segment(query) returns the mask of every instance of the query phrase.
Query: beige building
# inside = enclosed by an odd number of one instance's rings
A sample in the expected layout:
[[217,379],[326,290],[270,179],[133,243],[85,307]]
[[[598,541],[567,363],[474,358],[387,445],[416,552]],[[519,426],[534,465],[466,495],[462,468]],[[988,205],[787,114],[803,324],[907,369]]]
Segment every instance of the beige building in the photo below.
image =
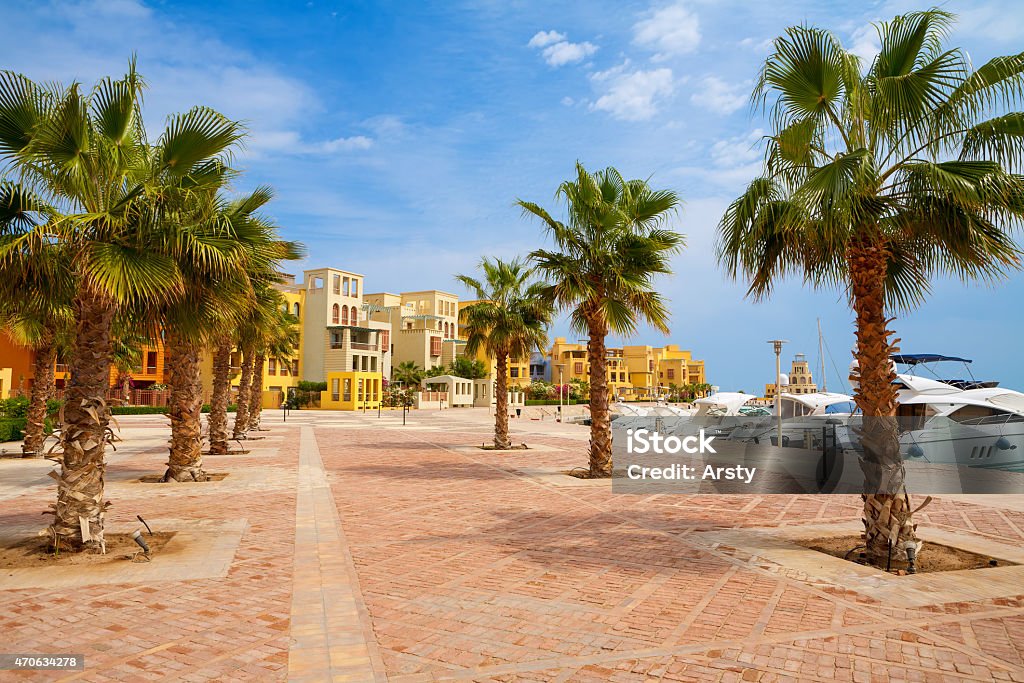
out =
[[[814,381],[805,354],[799,353],[794,356],[788,378],[788,385],[784,380],[782,389],[783,393],[796,394],[807,394],[816,393],[818,389]],[[765,399],[773,399],[776,394],[776,383],[767,383],[765,387]]]
[[410,360],[424,370],[450,363],[459,352],[457,348],[465,342],[458,341],[458,296],[438,289],[397,294],[383,292],[364,295],[369,322],[387,325],[392,332],[390,342],[390,364],[397,365]]
[[363,275],[332,268],[321,268],[304,272],[305,301],[302,318],[303,356],[302,379],[319,382],[327,381],[328,374],[346,372],[381,373],[385,378],[390,376],[390,346],[391,326],[389,321],[372,319],[368,314],[370,307],[364,307]]

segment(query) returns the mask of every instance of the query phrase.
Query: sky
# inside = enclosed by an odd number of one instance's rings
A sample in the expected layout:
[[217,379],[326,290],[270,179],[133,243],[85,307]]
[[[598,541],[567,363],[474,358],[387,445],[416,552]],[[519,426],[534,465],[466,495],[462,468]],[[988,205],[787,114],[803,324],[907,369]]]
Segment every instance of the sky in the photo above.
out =
[[[929,5],[898,0],[876,2],[591,0],[585,3],[479,0],[435,2],[83,1],[4,0],[0,36],[0,66],[42,81],[94,83],[102,76],[122,74],[133,54],[149,87],[144,98],[147,129],[158,135],[168,114],[204,104],[245,122],[250,135],[234,163],[244,171],[234,191],[270,184],[276,196],[268,211],[288,238],[305,242],[309,256],[287,270],[332,266],[365,274],[367,292],[440,289],[467,296],[453,275],[474,272],[482,256],[512,258],[548,243],[540,225],[522,216],[514,201],[532,200],[562,216],[554,191],[580,161],[591,171],[613,165],[624,174],[679,193],[685,205],[669,225],[686,236],[686,247],[657,287],[671,301],[670,335],[644,328],[631,338],[612,337],[610,345],[677,343],[706,361],[708,381],[726,390],[758,392],[775,377],[770,338],[787,338],[783,363],[803,351],[819,374],[817,320],[822,321],[828,389],[844,390],[853,341],[853,318],[842,290],[809,291],[800,281],[783,282],[768,301],[754,302],[716,265],[715,228],[725,208],[759,172],[765,116],[749,106],[749,93],[772,40],[791,25],[806,23],[832,29],[844,44],[869,59],[878,43],[870,23]],[[956,354],[974,360],[973,375],[1024,390],[1024,370],[1018,348],[1024,329],[1019,303],[1024,297],[1024,274],[993,285],[937,281],[928,303],[892,323],[904,352]],[[995,56],[1020,52],[1024,43],[1024,4],[1010,0],[941,3],[960,17],[949,42],[965,49],[976,66]],[[579,337],[560,319],[551,336]],[[951,366],[945,374],[963,376],[963,369]]]

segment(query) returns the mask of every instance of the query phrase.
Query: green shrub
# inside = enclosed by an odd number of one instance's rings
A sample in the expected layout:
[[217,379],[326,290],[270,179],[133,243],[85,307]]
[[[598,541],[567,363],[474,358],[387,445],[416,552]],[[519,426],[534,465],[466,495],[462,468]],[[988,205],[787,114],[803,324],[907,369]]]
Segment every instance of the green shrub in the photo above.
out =
[[327,382],[299,381],[296,386],[299,391],[306,392],[320,392],[327,391]]
[[25,418],[0,418],[0,442],[15,441],[22,440],[25,427],[27,422]]
[[[525,406],[555,405],[559,405],[559,400],[533,400],[529,399],[525,401]],[[588,404],[590,401],[571,399],[561,401],[563,405],[581,405]]]
[[[110,408],[113,415],[128,415],[151,414],[165,414],[169,411],[167,406],[119,406]],[[209,413],[211,409],[210,403],[202,406],[202,413]],[[229,404],[227,408],[228,412],[235,412],[237,407],[235,404]]]
[[13,419],[26,417],[29,405],[29,398],[21,396],[0,400],[0,418],[8,418]]

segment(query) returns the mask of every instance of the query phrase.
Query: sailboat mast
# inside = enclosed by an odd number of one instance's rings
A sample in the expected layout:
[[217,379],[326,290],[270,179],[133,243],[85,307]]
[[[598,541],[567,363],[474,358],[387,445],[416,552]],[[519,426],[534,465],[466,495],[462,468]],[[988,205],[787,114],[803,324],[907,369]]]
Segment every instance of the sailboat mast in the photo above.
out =
[[821,330],[820,318],[818,318],[817,322],[819,342],[819,354],[821,374],[822,392],[827,392],[827,378],[825,372],[825,366],[823,350],[823,338]]

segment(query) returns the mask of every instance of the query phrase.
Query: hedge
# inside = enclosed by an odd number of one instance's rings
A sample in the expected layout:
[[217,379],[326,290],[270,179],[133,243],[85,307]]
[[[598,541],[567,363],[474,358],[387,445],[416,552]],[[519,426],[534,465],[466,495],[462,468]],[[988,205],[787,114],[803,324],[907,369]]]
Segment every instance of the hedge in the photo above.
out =
[[19,441],[23,439],[23,433],[27,423],[26,418],[0,418],[0,442]]
[[[111,415],[128,415],[151,414],[165,414],[169,411],[167,406],[116,406],[111,408]],[[202,408],[202,413],[209,413],[211,409],[210,404],[204,404]],[[237,406],[231,403],[227,408],[228,412],[235,412]]]
[[[525,406],[536,406],[555,405],[559,405],[559,400],[535,400],[529,399],[525,401]],[[589,404],[589,401],[582,401],[573,399],[565,400],[563,398],[562,405],[582,405]]]

